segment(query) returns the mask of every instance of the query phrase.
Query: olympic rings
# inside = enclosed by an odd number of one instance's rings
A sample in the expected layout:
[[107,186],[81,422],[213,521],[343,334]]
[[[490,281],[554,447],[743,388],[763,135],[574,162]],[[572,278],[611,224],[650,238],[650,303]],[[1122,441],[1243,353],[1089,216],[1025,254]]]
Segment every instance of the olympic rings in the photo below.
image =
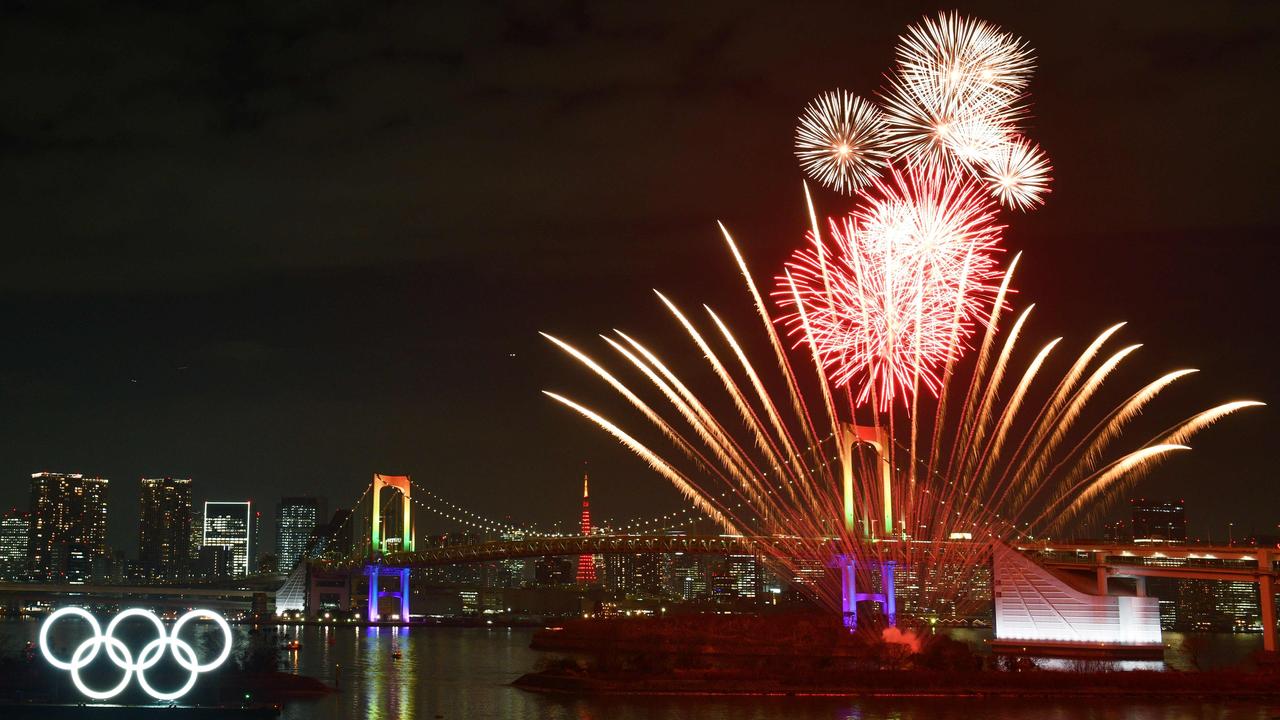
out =
[[[230,656],[233,640],[230,625],[216,612],[204,609],[193,610],[180,617],[168,632],[158,617],[148,610],[137,608],[127,609],[111,620],[104,632],[96,618],[83,608],[70,606],[61,608],[49,615],[39,630],[38,644],[46,660],[56,668],[70,671],[72,682],[80,692],[91,699],[102,700],[114,697],[125,689],[135,674],[142,689],[154,699],[163,701],[174,700],[184,695],[194,687],[200,673],[211,671],[222,664]],[[186,623],[199,618],[211,618],[223,633],[224,641],[221,651],[212,661],[202,664],[198,660],[195,649],[177,636]],[[48,645],[49,630],[56,621],[67,616],[79,617],[89,624],[93,636],[78,645],[67,662],[57,658]],[[156,690],[147,680],[145,671],[156,665],[170,647],[173,652],[174,661],[191,675],[181,687],[171,692]],[[108,658],[125,673],[117,685],[107,690],[98,690],[88,687],[80,677],[80,671],[94,660],[104,646]],[[121,622],[129,617],[145,617],[155,627],[158,637],[148,642],[135,659],[128,647],[112,634]]]

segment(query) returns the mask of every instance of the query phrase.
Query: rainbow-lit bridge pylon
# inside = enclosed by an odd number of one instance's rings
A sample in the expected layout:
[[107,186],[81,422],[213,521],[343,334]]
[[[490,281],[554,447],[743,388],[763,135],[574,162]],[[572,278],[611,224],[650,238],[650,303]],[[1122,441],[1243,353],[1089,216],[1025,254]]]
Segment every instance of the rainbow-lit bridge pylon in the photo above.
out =
[[[843,522],[849,537],[856,537],[858,533],[853,487],[853,448],[859,444],[868,444],[876,452],[882,480],[880,497],[883,513],[881,532],[884,540],[891,538],[893,530],[892,475],[888,436],[885,428],[880,426],[863,426],[842,422],[838,448],[842,474],[843,496]],[[892,560],[868,560],[870,570],[878,570],[880,588],[878,592],[860,592],[858,586],[858,559],[853,555],[842,553],[833,556],[831,566],[839,570],[843,625],[851,631],[858,628],[857,603],[861,601],[880,602],[888,627],[896,626],[896,607],[895,584],[896,562]],[[870,543],[877,540],[876,525],[879,519],[864,519],[863,533]]]
[[[385,597],[396,597],[399,602],[398,622],[409,622],[410,571],[409,567],[389,567],[381,563],[382,556],[389,552],[414,550],[414,531],[411,512],[411,485],[409,476],[397,476],[374,474],[372,484],[371,542],[369,557],[365,567],[365,573],[368,577],[367,621],[373,622],[381,621],[380,600]],[[396,519],[394,514],[385,519],[382,510],[382,491],[387,488],[398,491],[398,501],[401,505],[398,521],[388,522]],[[398,579],[398,585],[395,590],[384,589],[381,582],[382,577],[394,577]]]

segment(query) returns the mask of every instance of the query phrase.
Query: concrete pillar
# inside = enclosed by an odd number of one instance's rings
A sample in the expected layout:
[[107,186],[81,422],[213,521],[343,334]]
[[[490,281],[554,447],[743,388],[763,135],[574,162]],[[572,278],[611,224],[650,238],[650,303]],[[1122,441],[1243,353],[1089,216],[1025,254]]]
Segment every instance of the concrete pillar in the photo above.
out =
[[843,555],[839,555],[835,557],[839,568],[842,593],[842,617],[844,626],[851,631],[857,631],[857,591],[856,562],[853,558]]
[[1264,650],[1268,652],[1275,652],[1277,648],[1277,635],[1274,602],[1274,596],[1272,559],[1268,551],[1260,550],[1257,556],[1259,571],[1258,581],[1260,605],[1264,639]]
[[372,568],[369,572],[368,593],[368,601],[367,620],[370,622],[375,622],[379,620],[378,608],[379,592],[378,588],[379,582],[379,576],[377,568]]
[[401,568],[399,572],[400,576],[400,619],[401,623],[409,623],[409,618],[410,607],[409,600],[409,568]]
[[1107,568],[1105,564],[1105,554],[1096,551],[1093,555],[1093,562],[1095,566],[1097,589],[1099,595],[1108,595],[1107,572]]
[[1135,592],[1138,597],[1146,597],[1147,593],[1147,584],[1145,576],[1139,576],[1135,578]]
[[882,588],[884,595],[884,606],[888,627],[896,627],[896,596],[895,575],[896,565],[894,561],[885,561],[882,566]]

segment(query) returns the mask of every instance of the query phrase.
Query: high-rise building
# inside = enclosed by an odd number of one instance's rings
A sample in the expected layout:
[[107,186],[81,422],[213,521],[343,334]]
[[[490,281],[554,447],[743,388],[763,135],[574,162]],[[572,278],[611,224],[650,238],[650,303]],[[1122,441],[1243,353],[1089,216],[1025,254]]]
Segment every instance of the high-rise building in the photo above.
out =
[[276,560],[279,572],[290,572],[306,555],[308,548],[312,543],[314,534],[322,515],[321,501],[314,497],[283,497],[278,505],[277,512]]
[[760,592],[759,584],[760,580],[759,565],[758,559],[754,555],[746,554],[734,554],[727,557],[726,564],[728,573],[732,579],[736,595],[741,598],[756,598]]
[[669,591],[685,600],[695,600],[705,598],[708,594],[708,580],[709,572],[705,556],[680,553],[674,553],[672,560],[672,566],[668,581],[668,587]]
[[80,474],[40,472],[32,474],[30,496],[30,568],[40,579],[65,580],[71,565],[78,577],[86,572],[84,568],[108,557],[106,541],[106,493],[108,482],[105,478],[84,477]]
[[193,507],[191,525],[189,557],[192,559],[193,563],[199,554],[200,549],[203,545],[203,538],[204,520],[203,510]]
[[231,560],[229,574],[233,576],[243,576],[249,573],[252,547],[251,536],[252,511],[250,502],[220,501],[207,501],[204,505],[204,526],[202,546],[207,547],[223,547],[229,550]]
[[215,580],[235,576],[235,560],[232,548],[224,545],[202,545],[195,559],[194,566],[194,575],[206,580]]
[[139,564],[147,575],[159,581],[180,581],[188,576],[191,560],[192,484],[189,478],[142,478],[140,485]]
[[353,529],[351,525],[351,511],[347,509],[337,509],[327,522],[318,523],[308,540],[304,556],[311,558],[332,555],[346,557],[353,554]]
[[1181,500],[1174,502],[1148,500],[1144,498],[1133,498],[1131,502],[1132,537],[1134,542],[1143,543],[1167,543],[1185,542],[1187,538],[1185,508]]
[[[249,540],[249,573],[259,572],[259,568],[264,554],[267,554],[261,546],[262,530],[262,515],[260,511],[254,510],[251,514],[251,518]],[[271,563],[274,566],[274,557]]]
[[[593,555],[580,555],[577,563],[576,582],[580,584],[588,584],[595,583],[597,579]],[[580,529],[583,536],[590,535],[592,528],[591,523],[588,484],[588,476],[584,472],[583,485],[583,495],[580,524]]]
[[604,557],[604,586],[609,590],[630,595],[665,595],[665,584],[662,569],[663,556],[656,554],[609,554]]
[[28,564],[30,548],[30,514],[12,507],[0,519],[0,576],[6,581],[16,581],[24,579],[28,576]]

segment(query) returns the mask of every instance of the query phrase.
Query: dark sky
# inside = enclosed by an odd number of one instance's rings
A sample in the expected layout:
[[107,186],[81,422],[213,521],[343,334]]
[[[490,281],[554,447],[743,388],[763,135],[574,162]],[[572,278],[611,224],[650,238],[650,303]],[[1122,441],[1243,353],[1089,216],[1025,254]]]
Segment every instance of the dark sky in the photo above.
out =
[[[543,329],[583,342],[612,327],[634,329],[675,356],[692,360],[649,291],[657,286],[688,305],[710,300],[736,318],[749,307],[713,223],[728,223],[762,279],[774,272],[805,231],[801,175],[790,150],[795,117],[810,97],[836,86],[871,95],[905,25],[940,7],[899,3],[731,3],[217,3],[198,11],[185,4],[10,3],[1,24],[0,219],[5,250],[0,278],[0,503],[25,504],[29,473],[42,469],[88,472],[113,479],[111,540],[132,553],[138,477],[193,476],[198,500],[252,498],[272,508],[281,494],[326,494],[332,506],[351,501],[374,471],[411,473],[416,481],[483,513],[541,522],[574,521],[581,461],[591,460],[598,516],[644,516],[679,506],[675,493],[607,439],[539,394],[547,386],[596,402],[609,393],[536,336]],[[1019,299],[1040,303],[1029,333],[1040,340],[1064,333],[1076,349],[1116,320],[1131,320],[1123,339],[1147,343],[1118,382],[1128,389],[1178,366],[1203,370],[1149,411],[1159,428],[1227,398],[1280,399],[1275,369],[1280,167],[1277,139],[1280,4],[1041,3],[965,4],[962,8],[1025,37],[1039,52],[1030,133],[1052,156],[1056,182],[1044,209],[1007,216],[1006,246],[1025,252]],[[1280,519],[1275,468],[1276,412],[1269,408],[1232,418],[1194,440],[1195,452],[1164,465],[1134,492],[1186,497],[1194,533],[1227,523],[1271,529]],[[847,212],[850,201],[823,190],[816,198],[826,214]]]

